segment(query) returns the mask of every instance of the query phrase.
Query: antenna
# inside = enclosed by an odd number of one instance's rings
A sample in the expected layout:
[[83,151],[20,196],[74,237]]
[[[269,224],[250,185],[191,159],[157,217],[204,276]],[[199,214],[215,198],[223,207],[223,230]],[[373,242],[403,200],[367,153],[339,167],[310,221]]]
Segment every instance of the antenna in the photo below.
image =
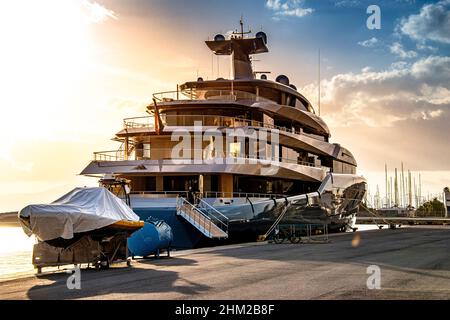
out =
[[241,15],[240,22],[240,32],[236,30],[236,31],[231,34],[237,36],[241,39],[244,39],[244,35],[246,34],[250,34],[251,32],[251,30],[244,32],[244,28],[243,15]]
[[241,38],[243,38],[244,32],[243,16],[241,13],[240,25],[241,29]]

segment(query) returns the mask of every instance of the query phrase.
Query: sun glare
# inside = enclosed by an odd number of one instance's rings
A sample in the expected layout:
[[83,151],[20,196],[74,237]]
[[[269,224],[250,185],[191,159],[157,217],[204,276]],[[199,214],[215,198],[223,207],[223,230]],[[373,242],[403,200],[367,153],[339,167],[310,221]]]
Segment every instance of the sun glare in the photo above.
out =
[[[5,1],[0,4],[0,32],[3,44],[0,56],[0,83],[2,91],[1,114],[4,121],[1,130],[4,136],[9,136],[15,139],[27,139],[32,131],[34,137],[45,138],[64,128],[64,124],[58,123],[54,118],[64,112],[63,106],[70,101],[69,97],[74,87],[88,70],[92,55],[92,43],[89,32],[90,24],[100,20],[99,8],[95,7],[91,15],[87,1],[45,1]],[[15,141],[9,141],[10,145]]]

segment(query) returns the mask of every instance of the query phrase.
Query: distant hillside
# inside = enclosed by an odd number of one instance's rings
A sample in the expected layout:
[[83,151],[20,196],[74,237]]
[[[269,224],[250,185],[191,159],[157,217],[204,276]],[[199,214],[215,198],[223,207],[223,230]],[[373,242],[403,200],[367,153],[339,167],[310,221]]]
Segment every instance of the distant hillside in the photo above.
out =
[[0,227],[16,227],[20,226],[17,216],[18,213],[16,212],[9,212],[5,213],[0,213]]

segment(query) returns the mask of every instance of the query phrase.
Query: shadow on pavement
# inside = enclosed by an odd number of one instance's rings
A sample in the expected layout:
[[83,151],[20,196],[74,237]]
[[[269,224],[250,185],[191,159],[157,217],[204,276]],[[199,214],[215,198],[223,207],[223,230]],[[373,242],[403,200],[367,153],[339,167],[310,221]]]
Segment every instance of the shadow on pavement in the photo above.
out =
[[[178,272],[172,271],[150,269],[135,266],[130,268],[124,267],[114,267],[108,270],[81,269],[81,289],[68,290],[67,285],[67,281],[70,276],[67,272],[41,276],[38,278],[53,281],[51,284],[37,285],[28,290],[27,295],[30,299],[35,299],[40,300],[94,298],[99,295],[118,294],[137,294],[164,293],[175,292],[184,295],[192,295],[211,289],[207,286],[179,278]],[[155,266],[162,265],[166,266],[195,265],[195,261],[188,259],[173,258],[171,259],[162,259],[150,261],[140,261],[140,264],[151,264],[156,261]]]

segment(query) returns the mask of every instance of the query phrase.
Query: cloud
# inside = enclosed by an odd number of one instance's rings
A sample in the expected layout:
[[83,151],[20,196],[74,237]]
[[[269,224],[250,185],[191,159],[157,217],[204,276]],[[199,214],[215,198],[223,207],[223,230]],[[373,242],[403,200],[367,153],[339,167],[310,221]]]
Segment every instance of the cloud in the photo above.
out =
[[274,12],[273,20],[280,20],[280,17],[284,16],[293,17],[303,17],[312,13],[315,10],[311,8],[303,8],[303,0],[288,0],[284,1],[278,0],[266,0],[266,7]]
[[430,40],[445,43],[450,43],[450,0],[443,0],[433,4],[427,4],[422,7],[419,14],[411,15],[407,18],[402,19],[398,28],[400,32],[416,40],[423,41]]
[[[324,110],[329,110],[326,115],[327,120],[334,126],[351,126],[357,124],[373,127],[387,127],[392,126],[396,123],[410,119],[415,120],[419,119],[426,120],[450,115],[450,57],[430,56],[411,64],[403,63],[394,64],[387,70],[375,72],[368,68],[362,69],[360,73],[345,73],[336,75],[329,79],[321,82],[323,96],[321,100]],[[313,84],[304,88],[305,96],[316,96],[317,86]]]
[[417,50],[423,51],[427,51],[436,52],[438,51],[438,48],[432,46],[426,45],[422,43],[417,43],[416,46]]
[[[339,143],[348,148],[355,156],[361,170],[382,170],[384,162],[391,163],[407,162],[409,168],[420,170],[450,170],[450,150],[448,146],[448,125],[450,121],[450,57],[438,56],[430,56],[414,62],[398,62],[385,69],[377,70],[365,68],[358,72],[341,73],[321,81],[321,115],[329,126],[332,134],[331,141]],[[307,97],[317,97],[317,84],[314,83],[299,89]]]
[[86,19],[90,22],[94,23],[98,23],[103,22],[109,19],[117,19],[117,16],[114,11],[108,9],[101,5],[96,2],[94,2],[87,0],[83,0],[80,5]]
[[375,46],[379,43],[379,40],[377,38],[373,37],[370,39],[358,42],[358,45],[369,48],[371,48]]
[[359,5],[360,3],[360,1],[356,0],[338,0],[340,1],[336,1],[335,4],[336,7],[355,7]]
[[405,51],[403,48],[402,44],[398,42],[394,42],[390,47],[390,51],[398,56],[403,59],[409,59],[417,57],[417,52],[413,51]]

